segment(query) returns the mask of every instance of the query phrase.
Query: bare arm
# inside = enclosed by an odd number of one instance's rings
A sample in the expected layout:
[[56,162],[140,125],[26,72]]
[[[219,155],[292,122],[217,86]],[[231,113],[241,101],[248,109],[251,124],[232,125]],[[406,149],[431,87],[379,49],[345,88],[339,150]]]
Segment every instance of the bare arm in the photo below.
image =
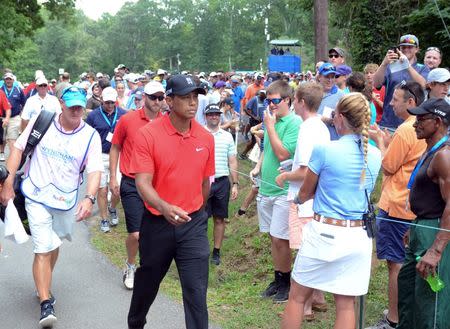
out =
[[295,170],[296,171],[283,172],[279,175],[276,177],[275,181],[278,186],[283,187],[285,182],[285,181],[289,181],[302,182],[304,179],[307,173],[308,167],[306,166],[300,166],[300,167]]
[[[157,192],[152,185],[153,175],[149,173],[138,173],[135,178],[137,190],[138,190],[139,194],[143,200],[145,202],[160,212],[166,219],[170,224],[175,225],[180,225],[185,223],[191,220],[187,212],[179,207],[172,205],[161,199]],[[204,185],[206,181],[203,181],[202,187],[203,197],[205,198],[204,192],[206,192]],[[210,180],[206,179],[208,186],[208,193],[206,196],[206,201],[209,193],[209,181]],[[178,221],[174,219],[179,216]]]
[[[91,195],[96,195],[100,184],[101,175],[101,171],[95,171],[87,174],[87,181],[86,194]],[[83,220],[91,216],[92,212],[93,205],[90,199],[84,197],[78,204],[76,213],[77,215],[77,221]]]
[[29,122],[29,120],[21,119],[21,131],[24,131]]
[[231,200],[235,200],[237,198],[238,194],[238,184],[234,184],[234,183],[238,183],[238,172],[237,174],[238,167],[238,163],[236,155],[232,155],[234,156],[229,156],[228,161],[230,172],[232,184],[231,195]]
[[110,189],[115,196],[119,197],[120,193],[119,192],[119,186],[116,175],[117,171],[117,166],[121,149],[120,145],[114,144],[112,144],[111,147],[109,155],[110,177],[110,184],[109,182]]
[[209,197],[210,187],[211,186],[209,177],[205,178],[204,177],[202,184],[202,189],[203,203],[202,208],[204,208],[205,207]]
[[302,204],[303,203],[313,198],[316,190],[319,176],[317,175],[312,171],[308,168],[303,184],[299,192],[298,197]]
[[20,150],[13,146],[9,156],[6,163],[6,166],[9,172],[9,176],[4,182],[2,191],[0,193],[0,200],[2,204],[6,205],[11,198],[12,200],[15,196],[13,186],[15,176],[21,161],[23,151]]

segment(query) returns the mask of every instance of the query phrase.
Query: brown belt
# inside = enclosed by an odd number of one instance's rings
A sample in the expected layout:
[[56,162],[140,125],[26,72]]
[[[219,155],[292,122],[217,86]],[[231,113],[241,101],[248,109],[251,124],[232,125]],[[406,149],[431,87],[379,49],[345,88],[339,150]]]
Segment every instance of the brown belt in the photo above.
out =
[[325,217],[321,215],[315,213],[313,219],[314,217],[314,220],[325,224],[343,227],[359,227],[363,226],[363,221],[361,220],[346,220],[330,218]]

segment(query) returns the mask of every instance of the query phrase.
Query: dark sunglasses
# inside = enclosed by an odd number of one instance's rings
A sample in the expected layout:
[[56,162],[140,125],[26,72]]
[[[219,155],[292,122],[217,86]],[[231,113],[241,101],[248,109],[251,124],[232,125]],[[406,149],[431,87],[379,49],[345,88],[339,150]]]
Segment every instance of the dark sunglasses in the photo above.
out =
[[105,101],[104,104],[111,105],[115,104],[115,102],[111,101]]
[[160,96],[150,95],[146,94],[149,99],[153,101],[157,100],[161,102],[162,101],[165,99],[165,96]]
[[329,54],[329,58],[339,58],[340,56],[341,55],[335,54]]
[[420,116],[416,116],[416,122],[419,123],[423,122],[427,120],[433,120],[437,118],[436,116],[431,114],[432,115],[427,116],[427,115]]
[[416,103],[417,105],[417,97],[415,93],[410,89],[405,81],[402,81],[400,85],[400,88],[407,91],[413,96]]
[[283,98],[274,98],[272,99],[266,98],[267,103],[270,105],[272,103],[276,105],[280,104],[281,102],[282,100],[283,102]]
[[49,85],[45,84],[40,84],[42,85],[38,85],[38,87],[46,87]]
[[439,53],[440,55],[441,53],[441,52],[439,48],[435,47],[428,47],[426,51],[428,52],[429,51],[435,51]]

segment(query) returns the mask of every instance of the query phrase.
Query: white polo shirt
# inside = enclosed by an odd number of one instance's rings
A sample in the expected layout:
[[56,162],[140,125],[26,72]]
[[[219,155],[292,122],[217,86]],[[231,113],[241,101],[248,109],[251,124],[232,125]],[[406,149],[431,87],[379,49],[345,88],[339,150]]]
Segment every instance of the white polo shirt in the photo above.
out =
[[22,111],[21,118],[28,121],[35,117],[40,113],[42,109],[44,109],[50,112],[56,112],[57,114],[61,113],[61,108],[60,103],[56,97],[52,95],[48,94],[42,99],[37,93],[29,98],[26,102]]

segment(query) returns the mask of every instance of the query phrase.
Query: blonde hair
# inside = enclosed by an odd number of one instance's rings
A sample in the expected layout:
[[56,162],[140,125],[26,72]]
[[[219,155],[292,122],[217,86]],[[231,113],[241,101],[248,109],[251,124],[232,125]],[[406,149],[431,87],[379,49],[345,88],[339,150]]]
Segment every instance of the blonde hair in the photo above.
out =
[[364,73],[372,72],[376,72],[378,70],[379,66],[378,64],[371,63],[367,64],[364,68]]
[[363,150],[364,164],[362,170],[360,179],[361,185],[365,183],[366,171],[368,161],[367,157],[368,151],[369,129],[371,117],[370,105],[366,97],[362,94],[358,92],[353,93],[350,93],[341,98],[336,108],[338,112],[345,117],[351,130],[362,136]]

